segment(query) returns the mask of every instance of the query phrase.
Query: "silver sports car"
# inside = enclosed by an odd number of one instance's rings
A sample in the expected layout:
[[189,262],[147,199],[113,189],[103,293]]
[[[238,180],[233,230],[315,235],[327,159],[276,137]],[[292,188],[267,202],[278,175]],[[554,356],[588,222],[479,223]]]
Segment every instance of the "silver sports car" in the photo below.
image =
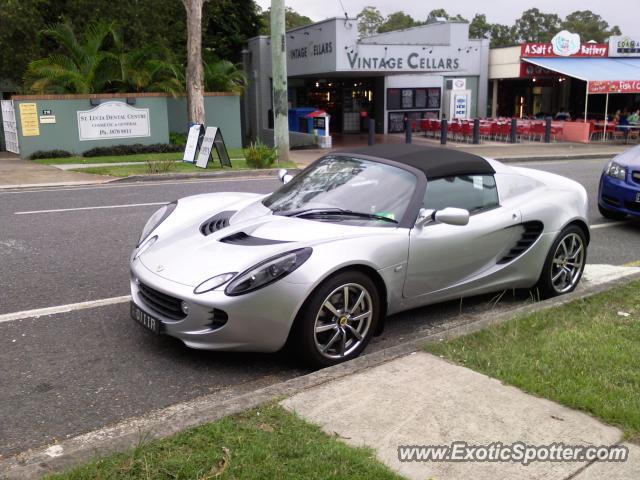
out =
[[275,352],[288,343],[308,362],[317,367],[335,364],[360,355],[372,337],[381,332],[387,316],[401,311],[450,299],[507,289],[536,287],[541,298],[573,291],[583,274],[590,235],[586,189],[569,179],[541,171],[507,166],[500,162],[453,150],[402,145],[380,145],[325,155],[293,178],[281,170],[282,186],[272,194],[216,193],[186,197],[162,207],[150,218],[131,257],[132,318],[154,332],[174,336],[188,346],[198,349]]

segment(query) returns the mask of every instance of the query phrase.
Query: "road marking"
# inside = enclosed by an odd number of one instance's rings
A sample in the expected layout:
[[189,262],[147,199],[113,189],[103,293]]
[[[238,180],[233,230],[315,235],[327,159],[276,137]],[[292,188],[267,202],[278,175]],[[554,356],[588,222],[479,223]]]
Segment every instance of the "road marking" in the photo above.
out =
[[634,261],[623,264],[624,267],[640,267],[640,260],[636,261]]
[[23,311],[5,314],[0,315],[0,323],[9,322],[28,318],[37,317],[87,309],[110,305],[118,304],[127,302],[131,300],[130,294],[125,296],[122,296],[96,300],[58,306]]
[[626,224],[630,224],[630,222],[628,221],[615,221],[617,222],[612,222],[594,225],[590,227],[592,230],[606,228],[622,225]]
[[136,204],[114,205],[104,206],[84,207],[80,207],[64,209],[40,210],[34,211],[30,211],[14,212],[15,215],[39,214],[44,213],[54,213],[76,211],[102,209],[125,208],[139,207],[146,206],[154,206],[165,205],[169,202],[156,202],[152,203],[140,203]]
[[541,165],[545,166],[556,165],[561,165],[572,164],[578,161],[582,164],[587,163],[591,163],[602,162],[610,159],[612,157],[604,156],[599,158],[579,159],[553,160],[520,161],[512,162],[503,162],[507,165],[521,166],[524,167],[534,165]]
[[262,181],[266,180],[273,181],[278,181],[276,177],[266,176],[258,176],[256,177],[228,178],[219,178],[207,180],[185,180],[172,182],[159,180],[155,181],[120,184],[99,184],[90,186],[65,188],[59,188],[53,187],[45,188],[23,189],[8,191],[0,191],[0,195],[46,192],[54,192],[71,191],[103,189],[126,188],[155,187],[159,186],[170,185],[197,184],[232,182]]

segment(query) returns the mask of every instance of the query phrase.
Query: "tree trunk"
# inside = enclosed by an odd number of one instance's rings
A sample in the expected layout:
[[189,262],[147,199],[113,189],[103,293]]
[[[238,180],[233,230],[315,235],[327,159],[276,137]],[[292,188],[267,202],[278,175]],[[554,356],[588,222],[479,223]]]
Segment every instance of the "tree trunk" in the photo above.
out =
[[271,0],[271,40],[272,62],[273,101],[274,123],[274,143],[278,151],[278,159],[284,161],[289,161],[289,140],[288,117],[288,89],[286,57],[285,9],[284,0]]
[[202,12],[204,0],[181,0],[185,7],[187,16],[187,65],[186,78],[187,100],[188,120],[190,124],[205,124],[204,94],[204,76],[202,58]]

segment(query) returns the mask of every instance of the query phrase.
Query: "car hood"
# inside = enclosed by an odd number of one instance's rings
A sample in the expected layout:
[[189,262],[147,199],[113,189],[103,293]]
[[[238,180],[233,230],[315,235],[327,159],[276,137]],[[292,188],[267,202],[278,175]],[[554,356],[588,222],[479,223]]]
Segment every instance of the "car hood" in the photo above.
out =
[[613,161],[623,166],[629,167],[636,168],[640,169],[640,144],[622,153],[613,158]]
[[[386,234],[396,228],[347,225],[274,215],[261,203],[262,195],[244,194],[211,194],[181,199],[172,215],[152,233],[158,236],[158,241],[137,258],[147,269],[166,279],[189,286],[195,286],[216,275],[231,272],[241,272],[266,259],[281,253],[338,239],[355,238]],[[210,218],[222,212],[230,212],[229,225],[208,235],[202,234],[200,226]],[[210,205],[218,205],[214,210]]]

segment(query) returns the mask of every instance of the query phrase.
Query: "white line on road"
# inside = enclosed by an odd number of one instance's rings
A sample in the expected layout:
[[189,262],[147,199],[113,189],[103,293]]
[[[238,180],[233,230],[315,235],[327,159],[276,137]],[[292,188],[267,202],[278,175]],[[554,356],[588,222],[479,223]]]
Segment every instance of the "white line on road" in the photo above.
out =
[[632,222],[626,221],[614,221],[616,222],[612,222],[594,225],[590,226],[591,230],[606,228],[622,225],[626,224],[630,224]]
[[135,207],[150,206],[154,206],[165,205],[169,202],[156,202],[152,203],[141,203],[135,204],[113,205],[104,206],[84,207],[80,207],[64,209],[40,210],[34,211],[30,211],[14,212],[15,215],[39,214],[44,213],[54,213],[76,211],[102,209],[125,208]]
[[83,190],[95,190],[121,188],[129,188],[152,187],[171,185],[198,184],[214,183],[233,182],[262,181],[266,180],[271,181],[277,181],[277,177],[265,176],[257,176],[255,177],[227,178],[219,178],[207,180],[184,180],[172,182],[163,180],[143,182],[137,182],[118,184],[96,184],[88,186],[84,186],[59,188],[53,186],[38,188],[27,188],[8,191],[0,191],[0,195],[21,194],[29,193],[48,192],[76,191]]
[[9,322],[29,318],[69,312],[98,307],[123,303],[130,301],[131,299],[130,295],[122,296],[96,300],[58,306],[44,308],[4,314],[0,315],[0,323]]

